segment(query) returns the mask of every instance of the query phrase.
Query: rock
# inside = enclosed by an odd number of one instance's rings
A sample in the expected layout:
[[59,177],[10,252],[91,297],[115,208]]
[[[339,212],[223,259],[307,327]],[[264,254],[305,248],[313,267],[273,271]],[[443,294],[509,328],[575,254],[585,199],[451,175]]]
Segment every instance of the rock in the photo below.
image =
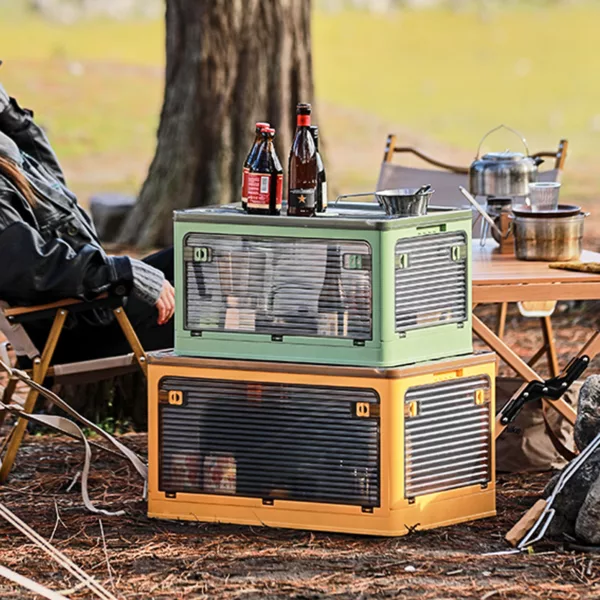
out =
[[579,512],[576,522],[575,530],[577,537],[587,543],[595,545],[600,544],[600,476],[598,476],[592,485]]
[[593,375],[587,378],[580,391],[577,417],[574,429],[574,438],[576,446],[580,451],[584,449],[600,431],[600,375]]
[[[596,481],[600,473],[600,447],[580,466],[578,471],[571,477],[563,489],[558,495],[553,504],[556,513],[547,534],[554,537],[564,533],[575,535],[575,525],[580,511],[591,487]],[[556,485],[561,473],[557,473],[549,482],[544,492],[544,498],[548,497]]]
[[90,213],[95,226],[99,239],[103,242],[114,242],[120,231],[122,225],[135,204],[136,200],[135,196],[129,196],[117,193],[105,193],[93,195],[90,199],[89,206]]

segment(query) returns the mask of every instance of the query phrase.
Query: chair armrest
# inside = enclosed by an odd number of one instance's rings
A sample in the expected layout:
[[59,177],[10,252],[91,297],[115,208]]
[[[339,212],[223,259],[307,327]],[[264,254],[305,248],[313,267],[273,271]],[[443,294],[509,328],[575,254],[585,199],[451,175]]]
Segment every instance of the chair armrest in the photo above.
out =
[[469,174],[469,168],[452,165],[439,161],[428,156],[416,148],[408,147],[396,147],[392,150],[396,153],[411,153],[423,160],[435,166],[452,172],[458,174]]
[[67,306],[71,306],[75,304],[82,303],[82,301],[77,299],[66,299],[51,303],[40,305],[4,309],[5,317],[18,316],[25,314],[48,310],[61,308]]
[[33,306],[8,308],[4,310],[4,315],[11,324],[33,321],[54,316],[59,309],[64,308],[72,313],[83,312],[91,310],[105,308],[114,309],[123,305],[123,296],[119,296],[112,294],[105,293],[92,300],[87,302],[77,299],[66,299],[51,303]]

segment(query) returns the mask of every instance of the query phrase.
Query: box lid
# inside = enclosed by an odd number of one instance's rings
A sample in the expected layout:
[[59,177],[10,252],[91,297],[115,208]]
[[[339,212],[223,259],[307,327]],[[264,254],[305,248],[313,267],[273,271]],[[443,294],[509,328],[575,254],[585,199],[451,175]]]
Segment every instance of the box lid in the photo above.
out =
[[496,359],[495,353],[487,351],[438,360],[397,367],[368,367],[340,366],[263,361],[259,360],[219,359],[181,356],[176,354],[171,350],[166,351],[148,353],[148,362],[150,366],[193,367],[206,369],[280,373],[327,375],[342,377],[351,377],[393,379],[404,378],[409,376],[450,371],[485,364],[495,363]]
[[473,212],[468,208],[457,208],[429,206],[427,215],[406,217],[388,216],[377,203],[341,202],[329,206],[327,212],[318,214],[314,217],[288,217],[285,213],[285,205],[280,216],[247,214],[239,203],[174,211],[174,221],[178,222],[225,223],[241,225],[254,225],[280,227],[295,227],[321,229],[393,230],[412,227],[440,225],[445,223],[466,220],[471,221]]

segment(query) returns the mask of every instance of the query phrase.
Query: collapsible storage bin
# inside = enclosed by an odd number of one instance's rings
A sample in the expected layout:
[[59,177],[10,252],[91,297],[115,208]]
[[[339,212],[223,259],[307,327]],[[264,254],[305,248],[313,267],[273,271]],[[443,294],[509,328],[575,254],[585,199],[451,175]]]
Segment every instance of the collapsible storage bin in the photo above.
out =
[[380,535],[402,535],[412,528],[425,529],[495,515],[494,414],[495,355],[488,353],[394,369],[334,367],[248,361],[227,361],[180,357],[167,353],[149,358],[149,516],[158,518],[260,525]]
[[333,206],[325,215],[311,218],[248,215],[235,207],[197,209],[175,212],[175,228],[177,305],[175,350],[178,355],[366,366],[394,366],[471,353],[471,211],[431,208],[425,217],[388,217],[375,204]]

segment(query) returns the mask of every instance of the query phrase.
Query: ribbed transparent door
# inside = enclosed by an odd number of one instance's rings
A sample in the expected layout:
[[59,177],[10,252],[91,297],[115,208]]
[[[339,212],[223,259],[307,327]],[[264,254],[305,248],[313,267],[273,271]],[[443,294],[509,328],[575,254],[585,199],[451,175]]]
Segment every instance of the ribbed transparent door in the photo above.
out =
[[193,332],[208,331],[269,334],[275,336],[331,337],[363,341],[372,339],[372,255],[369,243],[358,241],[202,234],[191,234],[186,238],[184,251],[185,273],[185,328]]

